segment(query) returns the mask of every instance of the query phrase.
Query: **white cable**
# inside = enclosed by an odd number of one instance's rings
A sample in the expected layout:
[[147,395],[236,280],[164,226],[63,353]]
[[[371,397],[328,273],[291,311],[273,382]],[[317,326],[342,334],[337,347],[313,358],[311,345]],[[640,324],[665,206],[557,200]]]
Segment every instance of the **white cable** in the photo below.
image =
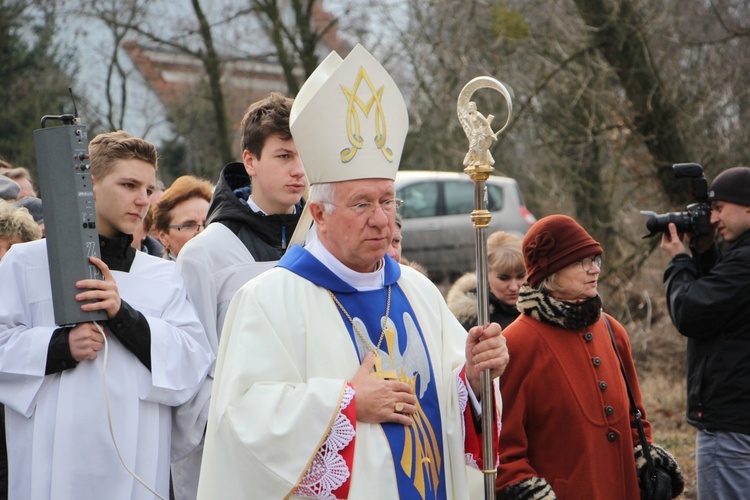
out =
[[108,348],[108,343],[107,336],[99,324],[95,320],[93,323],[97,329],[102,334],[104,341],[103,376],[108,422],[110,433],[113,443],[119,459],[126,470],[142,485],[161,500],[166,500],[153,489],[130,468],[125,462],[121,454],[114,435],[111,413],[109,394],[107,384],[107,370]]

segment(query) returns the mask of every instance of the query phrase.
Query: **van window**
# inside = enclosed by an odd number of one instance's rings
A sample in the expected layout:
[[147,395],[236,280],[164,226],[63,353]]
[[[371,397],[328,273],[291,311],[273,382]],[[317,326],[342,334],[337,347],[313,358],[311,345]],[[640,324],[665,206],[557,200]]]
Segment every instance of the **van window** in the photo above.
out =
[[397,196],[405,201],[400,209],[401,216],[406,219],[411,218],[433,217],[438,215],[438,203],[439,197],[438,184],[433,182],[426,182],[407,186],[397,192]]
[[469,214],[475,209],[474,196],[474,182],[444,182],[444,189],[446,215],[458,215]]
[[492,184],[486,183],[488,195],[487,210],[491,212],[500,211],[503,209],[504,203],[504,197],[503,188],[499,186]]

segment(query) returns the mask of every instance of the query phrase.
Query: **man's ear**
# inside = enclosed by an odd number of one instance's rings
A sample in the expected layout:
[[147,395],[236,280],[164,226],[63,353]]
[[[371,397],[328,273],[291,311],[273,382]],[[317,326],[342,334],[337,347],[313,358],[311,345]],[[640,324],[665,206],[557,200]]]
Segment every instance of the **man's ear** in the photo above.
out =
[[324,225],[324,220],[325,208],[323,204],[319,203],[308,203],[308,208],[312,216],[315,223],[319,226]]
[[256,164],[258,160],[253,154],[247,150],[243,150],[242,157],[244,166],[246,171],[251,178],[257,173]]
[[[169,244],[168,234],[164,231],[159,229],[158,233],[158,237],[163,247],[168,249],[168,242]],[[145,238],[145,233],[144,236]]]

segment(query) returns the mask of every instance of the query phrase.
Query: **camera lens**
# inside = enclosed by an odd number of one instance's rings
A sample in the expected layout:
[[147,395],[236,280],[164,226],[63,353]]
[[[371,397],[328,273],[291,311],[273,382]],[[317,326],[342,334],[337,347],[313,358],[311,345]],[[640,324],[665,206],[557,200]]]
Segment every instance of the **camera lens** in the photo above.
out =
[[646,227],[649,231],[649,234],[643,237],[650,237],[660,233],[665,233],[669,232],[669,223],[674,223],[678,232],[681,233],[691,232],[693,226],[691,213],[685,212],[671,212],[663,214],[659,214],[649,211],[641,211],[642,214],[647,216]]

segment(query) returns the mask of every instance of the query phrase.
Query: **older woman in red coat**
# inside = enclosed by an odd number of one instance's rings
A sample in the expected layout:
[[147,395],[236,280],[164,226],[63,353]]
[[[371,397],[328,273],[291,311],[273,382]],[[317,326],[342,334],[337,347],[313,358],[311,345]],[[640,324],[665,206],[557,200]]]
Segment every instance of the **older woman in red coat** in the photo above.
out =
[[[573,500],[620,499],[637,500],[641,498],[639,479],[645,463],[622,371],[627,374],[638,409],[645,415],[627,333],[617,321],[608,316],[622,363],[622,369],[602,314],[597,285],[602,263],[602,247],[569,216],[554,215],[537,220],[523,240],[523,250],[528,282],[523,285],[517,307],[523,314],[504,331],[511,360],[500,381],[502,397],[506,402],[499,441],[500,461],[496,485],[499,499],[569,499]],[[672,498],[684,489],[679,467],[671,455],[655,445],[651,452],[654,462],[671,476]],[[644,417],[643,423],[647,440],[651,439],[651,426]]]

